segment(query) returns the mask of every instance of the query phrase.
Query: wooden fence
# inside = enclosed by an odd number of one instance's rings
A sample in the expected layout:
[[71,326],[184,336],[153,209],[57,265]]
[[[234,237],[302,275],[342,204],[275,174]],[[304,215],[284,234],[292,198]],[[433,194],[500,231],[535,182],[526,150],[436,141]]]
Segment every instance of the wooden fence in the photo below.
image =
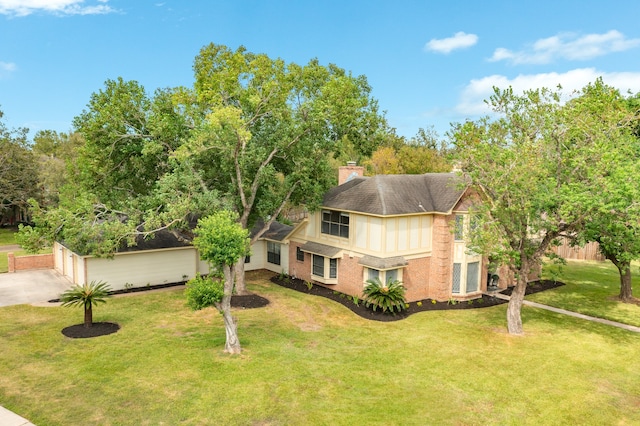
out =
[[553,250],[556,254],[565,259],[584,260],[592,260],[603,261],[607,259],[600,253],[598,243],[593,242],[589,243],[582,247],[573,247],[570,245],[568,240],[564,239],[561,245],[553,248]]

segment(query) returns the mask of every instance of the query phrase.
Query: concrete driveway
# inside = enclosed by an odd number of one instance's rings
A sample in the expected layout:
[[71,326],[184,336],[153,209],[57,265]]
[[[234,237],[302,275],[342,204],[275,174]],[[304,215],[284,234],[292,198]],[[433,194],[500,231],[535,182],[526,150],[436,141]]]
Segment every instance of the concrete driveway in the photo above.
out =
[[0,273],[0,307],[5,306],[43,302],[53,299],[58,298],[61,293],[72,286],[71,282],[51,268],[44,270],[21,271],[13,273]]

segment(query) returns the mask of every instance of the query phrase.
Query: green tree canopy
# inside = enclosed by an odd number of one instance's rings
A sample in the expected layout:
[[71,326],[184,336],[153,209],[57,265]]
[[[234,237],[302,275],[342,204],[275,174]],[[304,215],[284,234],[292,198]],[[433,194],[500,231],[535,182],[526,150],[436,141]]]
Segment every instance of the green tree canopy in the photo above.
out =
[[15,207],[26,208],[29,198],[39,198],[41,194],[38,182],[39,171],[36,159],[27,142],[28,129],[22,128],[15,130],[9,130],[2,120],[3,113],[0,109],[0,221],[10,208]]
[[612,90],[599,80],[585,88],[569,102],[562,103],[561,92],[546,89],[529,91],[517,96],[511,88],[504,90],[496,89],[488,104],[501,116],[494,120],[487,118],[458,125],[453,130],[457,158],[465,174],[470,178],[473,187],[485,200],[475,210],[478,226],[472,236],[472,245],[477,252],[492,256],[509,267],[518,279],[509,304],[507,318],[509,333],[522,334],[522,323],[520,313],[528,276],[558,237],[575,235],[594,217],[603,205],[602,192],[615,190],[615,180],[610,178],[626,155],[627,132],[619,124],[627,119],[628,112],[620,109],[611,100]]

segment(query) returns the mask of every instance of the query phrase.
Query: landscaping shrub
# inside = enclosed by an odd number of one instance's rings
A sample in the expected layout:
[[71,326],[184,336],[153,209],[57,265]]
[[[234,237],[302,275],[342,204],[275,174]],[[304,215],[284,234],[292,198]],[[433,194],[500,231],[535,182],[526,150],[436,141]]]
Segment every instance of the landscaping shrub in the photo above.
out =
[[402,283],[398,280],[390,281],[385,284],[378,278],[368,280],[363,292],[363,298],[367,307],[371,306],[375,312],[378,307],[384,312],[388,311],[392,313],[395,311],[399,312],[405,309],[405,289]]

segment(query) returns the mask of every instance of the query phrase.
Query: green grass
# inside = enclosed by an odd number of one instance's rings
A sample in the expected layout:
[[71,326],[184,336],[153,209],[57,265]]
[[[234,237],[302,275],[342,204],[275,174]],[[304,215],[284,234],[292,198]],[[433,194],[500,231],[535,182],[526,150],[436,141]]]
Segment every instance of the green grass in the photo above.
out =
[[[526,299],[589,315],[633,325],[640,326],[640,305],[620,303],[616,298],[620,292],[619,274],[615,266],[609,261],[600,262],[594,261],[567,261],[567,265],[549,265],[544,268],[543,278],[556,279],[566,284],[566,285],[556,289],[529,296]],[[637,264],[632,264],[632,286],[636,293],[640,292],[640,271]]]
[[15,238],[14,237],[16,232],[16,228],[0,228],[0,246],[5,245],[11,245],[16,244]]
[[94,321],[112,321],[122,325],[119,333],[92,339],[66,339],[60,332],[63,327],[83,322],[81,308],[16,306],[0,308],[0,402],[38,425],[100,424],[105,425],[303,425],[385,425],[640,424],[640,402],[640,334],[527,307],[523,307],[524,337],[509,336],[505,329],[505,305],[474,310],[424,312],[394,323],[364,321],[337,303],[285,289],[253,277],[248,288],[272,301],[262,309],[236,311],[243,354],[235,358],[223,355],[224,331],[221,316],[212,309],[194,312],[188,310],[182,290],[114,298],[94,310]]

